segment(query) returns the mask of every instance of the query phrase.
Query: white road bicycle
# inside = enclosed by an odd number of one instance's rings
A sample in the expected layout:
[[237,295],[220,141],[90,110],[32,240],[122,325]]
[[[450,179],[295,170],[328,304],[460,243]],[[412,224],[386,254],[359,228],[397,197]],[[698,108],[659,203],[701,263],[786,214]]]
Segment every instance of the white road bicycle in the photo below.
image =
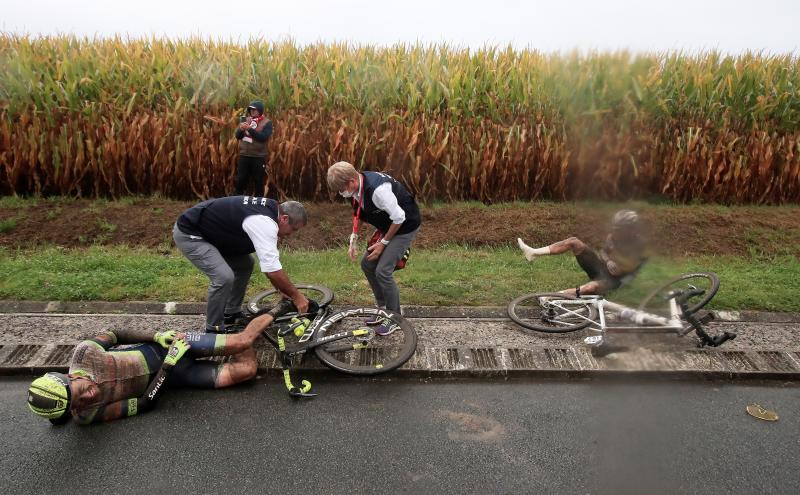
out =
[[636,309],[606,299],[602,296],[591,295],[578,297],[560,293],[540,293],[528,294],[515,299],[508,305],[508,315],[516,323],[526,329],[550,333],[568,333],[588,328],[600,334],[586,338],[585,343],[599,346],[608,331],[631,332],[673,332],[680,336],[684,336],[694,331],[699,340],[699,346],[717,346],[736,337],[735,333],[725,332],[716,336],[709,335],[703,326],[713,320],[713,313],[697,314],[712,299],[719,289],[719,280],[716,274],[709,272],[695,272],[678,276],[648,294]]

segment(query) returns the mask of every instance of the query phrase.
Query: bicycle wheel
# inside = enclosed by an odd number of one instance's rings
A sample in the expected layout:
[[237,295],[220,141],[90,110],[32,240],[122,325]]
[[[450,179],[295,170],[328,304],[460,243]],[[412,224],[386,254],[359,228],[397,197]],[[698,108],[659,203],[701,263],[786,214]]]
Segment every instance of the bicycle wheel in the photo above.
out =
[[[271,289],[260,293],[250,299],[246,307],[247,311],[252,314],[256,314],[260,312],[267,311],[276,305],[283,297],[281,293],[275,289]],[[316,301],[320,308],[324,308],[332,302],[334,295],[332,290],[324,286],[307,284],[299,284],[294,286],[309,299]]]
[[592,301],[561,293],[536,293],[524,295],[515,299],[508,305],[507,310],[509,317],[517,324],[527,329],[550,333],[565,333],[580,330],[593,323],[597,315],[597,311]]
[[720,283],[718,276],[711,272],[695,272],[681,275],[672,279],[660,287],[650,292],[642,301],[639,306],[638,310],[661,315],[669,316],[669,301],[668,296],[670,292],[677,290],[685,290],[692,286],[705,291],[702,295],[696,296],[688,300],[690,313],[695,313],[711,301],[719,289]]
[[[374,375],[391,371],[403,365],[415,352],[417,345],[417,335],[410,322],[395,312],[374,308],[357,308],[333,313],[322,322],[316,330],[314,340],[317,341],[328,336],[359,329],[367,330],[365,335],[348,337],[318,346],[314,350],[319,359],[330,368],[353,375]],[[371,316],[379,316],[383,321],[384,326],[394,328],[390,334],[381,336],[375,333],[376,327],[367,326],[364,321]]]

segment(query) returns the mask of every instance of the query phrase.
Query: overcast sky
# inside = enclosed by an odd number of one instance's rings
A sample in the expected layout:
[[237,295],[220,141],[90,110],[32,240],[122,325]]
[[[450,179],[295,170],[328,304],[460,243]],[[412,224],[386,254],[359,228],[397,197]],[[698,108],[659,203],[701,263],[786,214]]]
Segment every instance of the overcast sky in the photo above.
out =
[[603,50],[625,48],[636,51],[681,49],[691,51],[715,49],[730,53],[739,53],[746,50],[763,50],[769,53],[797,53],[800,48],[800,0],[573,0],[518,1],[514,0],[405,0],[401,2],[374,0],[286,0],[279,2],[200,0],[134,0],[112,1],[64,0],[3,0],[0,4],[0,30],[12,33],[43,34],[70,33],[82,36],[151,35],[179,38],[191,36],[239,40],[259,37],[276,40],[290,38],[300,44],[322,41],[346,41],[359,44],[388,45],[399,42],[441,42],[475,48],[486,44],[536,48],[545,51],[566,51],[574,48]]

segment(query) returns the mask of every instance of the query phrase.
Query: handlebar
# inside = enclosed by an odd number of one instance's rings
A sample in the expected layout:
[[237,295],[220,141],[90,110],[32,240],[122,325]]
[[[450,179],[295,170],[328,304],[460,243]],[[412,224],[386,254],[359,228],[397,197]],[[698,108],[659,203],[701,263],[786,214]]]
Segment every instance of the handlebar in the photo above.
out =
[[689,305],[688,300],[693,297],[703,295],[706,291],[689,285],[689,289],[685,291],[675,291],[669,295],[675,298],[677,303],[681,309],[683,317],[691,326],[701,341],[700,346],[706,346],[715,347],[719,346],[725,342],[734,339],[737,335],[734,333],[728,332],[724,332],[720,335],[712,337],[703,329],[703,323],[712,320],[713,316],[710,313],[705,317],[698,319],[695,314],[689,311]]

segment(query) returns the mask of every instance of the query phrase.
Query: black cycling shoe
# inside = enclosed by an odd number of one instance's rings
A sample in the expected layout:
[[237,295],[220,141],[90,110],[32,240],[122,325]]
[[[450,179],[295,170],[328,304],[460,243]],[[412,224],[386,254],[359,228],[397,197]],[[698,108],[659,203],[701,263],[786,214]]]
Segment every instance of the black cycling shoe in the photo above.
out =
[[234,324],[230,325],[224,325],[221,329],[219,325],[212,328],[206,328],[206,333],[224,334],[228,334],[237,333],[243,330],[244,326],[240,324]]
[[224,325],[233,325],[241,322],[247,317],[243,311],[238,311],[238,312],[230,314],[225,313],[223,319]]
[[284,298],[274,307],[267,312],[271,315],[275,318],[277,318],[281,316],[290,312],[294,312],[298,311],[291,299]]

